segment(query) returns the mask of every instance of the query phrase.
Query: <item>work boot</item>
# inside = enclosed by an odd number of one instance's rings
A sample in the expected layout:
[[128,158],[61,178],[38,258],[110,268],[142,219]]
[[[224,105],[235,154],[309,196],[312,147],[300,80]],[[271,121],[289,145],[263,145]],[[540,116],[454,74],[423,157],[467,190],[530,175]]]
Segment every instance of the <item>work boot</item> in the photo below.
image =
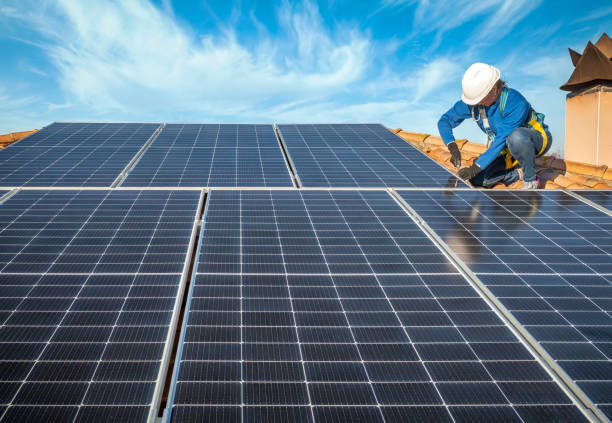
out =
[[523,181],[523,183],[521,187],[521,189],[525,190],[528,189],[538,189],[539,187],[539,179],[536,179],[532,181]]

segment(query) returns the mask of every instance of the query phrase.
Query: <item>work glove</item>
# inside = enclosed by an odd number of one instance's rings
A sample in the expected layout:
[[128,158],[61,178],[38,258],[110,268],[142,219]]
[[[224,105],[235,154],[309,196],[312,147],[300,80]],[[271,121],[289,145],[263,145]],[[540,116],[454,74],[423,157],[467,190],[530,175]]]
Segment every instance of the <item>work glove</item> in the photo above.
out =
[[454,142],[450,142],[447,146],[448,150],[451,154],[451,162],[458,170],[461,166],[461,155],[456,143],[453,141]]
[[472,165],[468,167],[462,168],[458,171],[458,176],[462,179],[467,180],[471,179],[481,172],[481,170],[479,166],[475,163],[472,164]]

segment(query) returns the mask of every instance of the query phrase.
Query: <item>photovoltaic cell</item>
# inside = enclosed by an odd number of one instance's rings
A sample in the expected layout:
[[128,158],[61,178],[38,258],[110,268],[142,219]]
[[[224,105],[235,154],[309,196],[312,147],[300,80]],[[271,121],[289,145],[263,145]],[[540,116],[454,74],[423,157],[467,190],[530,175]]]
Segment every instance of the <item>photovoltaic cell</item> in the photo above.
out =
[[463,182],[424,154],[381,125],[377,124],[315,124],[313,125],[279,125],[279,129],[298,177],[304,187],[426,187],[465,186]]
[[263,186],[268,187],[293,187],[291,178],[272,125],[194,124],[167,124],[128,175],[122,186],[139,187],[161,186],[170,187],[180,186],[243,187]]
[[611,211],[612,211],[612,191],[606,190],[573,190],[573,192]]
[[208,198],[178,357],[177,378],[171,397],[173,421],[369,421],[585,421],[575,406],[467,281],[385,191],[216,191],[212,190]]
[[152,135],[160,124],[132,123],[54,123],[0,151],[0,186],[31,186],[44,187],[48,186],[75,187],[85,186],[100,187],[110,187],[115,180]]
[[55,191],[20,191],[0,206],[0,421],[146,421],[152,406],[154,392],[159,389],[160,365],[168,342],[169,328],[197,211],[200,193],[196,191],[125,191],[107,190]]
[[[612,415],[612,218],[592,207],[562,192],[548,191],[529,192],[515,191],[496,192],[469,191],[398,191],[406,201],[460,257],[499,300],[531,334],[570,377],[608,417]],[[585,195],[594,201],[605,199],[605,195]]]

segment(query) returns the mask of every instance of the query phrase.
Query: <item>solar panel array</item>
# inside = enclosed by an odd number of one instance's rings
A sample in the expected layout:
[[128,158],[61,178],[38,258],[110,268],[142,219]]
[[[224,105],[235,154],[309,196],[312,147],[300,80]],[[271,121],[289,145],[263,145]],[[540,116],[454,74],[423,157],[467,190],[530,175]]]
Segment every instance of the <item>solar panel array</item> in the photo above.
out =
[[213,191],[209,196],[189,300],[173,402],[172,421],[186,421],[517,421],[584,420],[575,406],[472,287],[385,191]]
[[154,394],[160,387],[162,357],[168,346],[169,329],[185,264],[200,193],[187,191],[117,191],[113,190],[57,191],[20,191],[0,205],[0,422],[23,421],[146,421],[152,410]]
[[[186,124],[56,123],[0,151],[0,187],[24,187],[15,193],[0,191],[0,249],[0,421],[152,421],[165,410],[163,421],[369,422],[476,421],[586,421],[583,403],[566,393],[578,386],[604,413],[611,416],[612,274],[612,217],[571,196],[558,192],[480,192],[442,188],[468,188],[455,176],[381,125],[279,125],[279,139],[273,125]],[[429,188],[398,191],[487,286],[492,300],[485,300],[473,280],[463,276],[442,251],[443,243],[422,230],[386,187]],[[563,381],[550,370],[495,307],[502,303],[569,376]],[[610,210],[610,192],[577,192]],[[178,307],[187,300],[183,326]],[[119,189],[82,189],[77,187],[112,187]]]
[[257,186],[274,187],[293,187],[292,180],[272,125],[194,124],[167,124],[130,173],[122,186],[141,187],[159,186],[168,187],[180,186],[195,187],[253,187]]
[[120,123],[55,123],[0,151],[0,186],[40,186],[79,187],[83,186],[110,187],[129,163],[160,125],[141,123],[136,124]]
[[466,186],[459,179],[418,150],[379,124],[331,124],[327,125],[316,124],[312,125],[279,125],[279,130],[302,185],[306,187],[423,187]]
[[[612,217],[605,214],[562,192],[488,192],[460,191],[452,192],[398,191],[407,202],[444,240],[562,368],[569,376],[608,417],[612,418]],[[598,195],[586,196],[595,199],[602,197]]]

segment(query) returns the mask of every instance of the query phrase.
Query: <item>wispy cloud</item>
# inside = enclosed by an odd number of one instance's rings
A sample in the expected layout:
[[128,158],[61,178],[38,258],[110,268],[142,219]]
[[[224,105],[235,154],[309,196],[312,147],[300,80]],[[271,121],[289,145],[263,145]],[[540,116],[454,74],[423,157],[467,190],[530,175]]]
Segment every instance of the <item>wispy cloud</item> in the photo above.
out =
[[592,12],[580,17],[573,21],[574,24],[598,19],[605,17],[612,14],[612,6],[607,6],[603,7],[592,11]]
[[491,0],[487,1],[455,0],[451,4],[446,0],[382,0],[380,10],[387,8],[405,8],[414,7],[413,24],[413,36],[424,33],[435,33],[435,40],[430,48],[435,49],[442,41],[444,33],[481,18],[483,22],[475,25],[473,29],[469,30],[469,34],[479,40],[494,41],[500,39],[511,31],[513,27],[538,6],[543,0]]
[[372,42],[367,33],[348,26],[339,26],[332,29],[324,28],[316,5],[308,1],[298,7],[285,2],[278,15],[284,36],[273,39],[262,35],[253,49],[241,43],[233,27],[228,27],[222,35],[208,34],[195,37],[176,22],[172,16],[145,0],[134,0],[84,3],[76,0],[60,0],[38,14],[37,8],[19,3],[21,8],[5,8],[4,14],[17,17],[44,37],[44,49],[59,72],[61,85],[68,98],[101,112],[119,111],[125,114],[143,107],[161,114],[166,110],[196,111],[208,115],[232,114],[260,108],[270,102],[282,102],[333,96],[364,77],[370,63]]

